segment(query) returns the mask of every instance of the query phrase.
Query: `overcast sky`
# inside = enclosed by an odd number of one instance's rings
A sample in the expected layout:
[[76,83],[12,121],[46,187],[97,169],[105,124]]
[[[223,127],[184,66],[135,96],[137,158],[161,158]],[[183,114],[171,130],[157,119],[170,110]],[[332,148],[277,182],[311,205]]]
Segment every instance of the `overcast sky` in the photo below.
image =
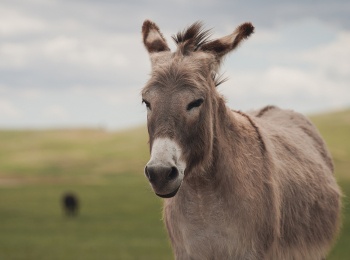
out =
[[256,29],[254,34],[236,51],[227,57],[221,70],[230,79],[218,89],[226,98],[230,107],[239,110],[246,110],[272,104],[306,113],[313,113],[350,107],[350,2],[346,0],[322,1],[301,0],[287,1],[230,1],[208,0],[194,1],[186,0],[154,1],[136,0],[62,1],[48,0],[0,0],[0,128],[102,127],[113,130],[143,124],[146,120],[146,111],[141,102],[140,91],[147,80],[150,70],[150,62],[141,40],[141,27],[144,19],[150,19],[158,24],[173,49],[171,35],[200,19],[209,28],[213,28],[214,38],[229,34],[242,22],[251,21]]

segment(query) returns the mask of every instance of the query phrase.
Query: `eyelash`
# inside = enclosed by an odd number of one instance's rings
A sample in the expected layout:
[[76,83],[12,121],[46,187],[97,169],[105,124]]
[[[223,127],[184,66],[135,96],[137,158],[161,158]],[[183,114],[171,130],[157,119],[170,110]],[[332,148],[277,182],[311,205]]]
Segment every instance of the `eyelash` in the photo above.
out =
[[189,111],[194,108],[197,107],[201,106],[204,101],[201,97],[200,99],[198,99],[188,104],[187,109]]
[[146,105],[147,109],[151,109],[151,106],[149,102],[143,99],[142,102],[142,103],[146,103],[144,104]]
[[[189,103],[187,107],[187,111],[189,111],[194,108],[197,107],[201,106],[204,101],[201,97],[200,99],[198,99]],[[151,110],[151,106],[149,102],[143,99],[142,102],[142,103],[146,103],[145,104],[147,108],[147,109]]]

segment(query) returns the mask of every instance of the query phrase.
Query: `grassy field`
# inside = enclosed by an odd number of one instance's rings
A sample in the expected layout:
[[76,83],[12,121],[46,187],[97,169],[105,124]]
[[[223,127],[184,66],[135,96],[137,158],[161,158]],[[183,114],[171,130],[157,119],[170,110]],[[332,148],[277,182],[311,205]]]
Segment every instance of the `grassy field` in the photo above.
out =
[[[148,161],[147,135],[145,127],[114,133],[96,129],[86,129],[38,131],[0,131],[0,259],[158,259],[172,259],[172,254],[161,218],[161,201],[153,194],[142,172],[144,165]],[[344,193],[343,228],[335,246],[327,259],[346,260],[350,255],[350,206],[346,195],[350,197],[350,110],[328,114],[311,117],[325,138],[334,158],[336,169],[336,175]],[[60,204],[61,196],[65,191],[73,191],[79,196],[81,204],[79,215],[75,218],[64,217]]]

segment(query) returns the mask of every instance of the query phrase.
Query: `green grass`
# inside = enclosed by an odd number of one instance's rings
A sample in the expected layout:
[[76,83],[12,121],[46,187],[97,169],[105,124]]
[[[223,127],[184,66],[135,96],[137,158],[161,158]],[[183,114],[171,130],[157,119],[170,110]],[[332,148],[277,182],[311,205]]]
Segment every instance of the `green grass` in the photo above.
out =
[[[114,133],[96,129],[51,130],[39,131],[0,131],[0,259],[88,259],[172,259],[172,253],[161,217],[161,200],[154,195],[141,171],[149,158],[146,128],[140,128]],[[350,252],[350,207],[348,197],[350,193],[350,110],[335,113],[319,115],[312,117],[325,138],[334,158],[336,169],[336,176],[345,195],[343,205],[343,226],[339,237],[328,258],[336,260],[348,259]],[[79,196],[81,203],[80,212],[77,218],[68,218],[63,215],[60,203],[61,195],[67,191],[73,191]]]
[[350,109],[347,110],[318,115],[311,117],[312,121],[316,124],[325,140],[331,152],[335,165],[335,174],[339,184],[343,192],[343,209],[342,213],[343,217],[343,225],[339,236],[333,249],[327,259],[341,260],[345,259],[349,259],[350,253],[350,249],[349,245],[350,241],[350,203],[349,199],[350,195]]
[[52,178],[55,181],[62,179],[74,179],[79,182],[98,179],[102,180],[107,175],[114,175],[120,173],[131,172],[133,173],[142,171],[143,166],[147,160],[148,154],[146,129],[144,127],[116,133],[111,133],[100,130],[83,129],[79,130],[26,131],[0,131],[0,174],[4,177],[15,179],[18,177],[22,180],[27,177],[30,179],[37,178],[47,181]]
[[[0,201],[1,230],[0,241],[0,259],[166,259],[169,255],[170,250],[160,217],[161,205],[160,200],[155,199],[153,195],[147,187],[147,183],[136,175],[121,174],[111,179],[111,184],[103,185],[28,185],[0,190],[1,203]],[[65,190],[73,190],[78,194],[81,201],[81,210],[77,218],[68,218],[63,215],[60,206],[60,197]]]
[[[157,198],[151,190],[143,174],[143,168],[148,159],[147,136],[146,129],[143,127],[115,133],[92,129],[70,130],[30,131],[0,131],[0,259],[171,259],[171,250],[161,217],[161,200]],[[67,191],[74,191],[81,199],[81,209],[77,218],[68,218],[64,216],[60,203],[61,195]]]
[[335,165],[336,175],[340,181],[346,180],[350,181],[350,109],[342,111],[319,115],[312,117],[312,121],[317,125],[328,146],[331,151],[332,155]]

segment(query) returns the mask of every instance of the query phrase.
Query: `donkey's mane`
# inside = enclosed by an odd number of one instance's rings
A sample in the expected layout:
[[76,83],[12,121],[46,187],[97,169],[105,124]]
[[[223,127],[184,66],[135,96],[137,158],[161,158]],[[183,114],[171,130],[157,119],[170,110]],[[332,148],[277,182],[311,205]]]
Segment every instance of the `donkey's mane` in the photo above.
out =
[[221,74],[215,73],[212,75],[212,79],[214,83],[215,87],[217,87],[228,80],[229,78],[224,76],[224,74]]
[[178,49],[183,55],[187,55],[189,52],[198,50],[202,45],[208,42],[211,35],[211,30],[204,30],[203,26],[203,22],[197,21],[187,28],[182,31],[178,32],[177,34],[172,36],[173,41],[174,40],[178,47]]
[[[211,30],[205,30],[203,27],[203,22],[197,21],[182,31],[180,31],[175,35],[172,36],[172,38],[175,42],[178,48],[178,51],[183,55],[187,55],[191,52],[194,52],[200,49],[201,46],[209,42],[210,42]],[[216,73],[213,73],[212,78],[216,87],[228,80],[228,78],[222,77],[224,76]]]

